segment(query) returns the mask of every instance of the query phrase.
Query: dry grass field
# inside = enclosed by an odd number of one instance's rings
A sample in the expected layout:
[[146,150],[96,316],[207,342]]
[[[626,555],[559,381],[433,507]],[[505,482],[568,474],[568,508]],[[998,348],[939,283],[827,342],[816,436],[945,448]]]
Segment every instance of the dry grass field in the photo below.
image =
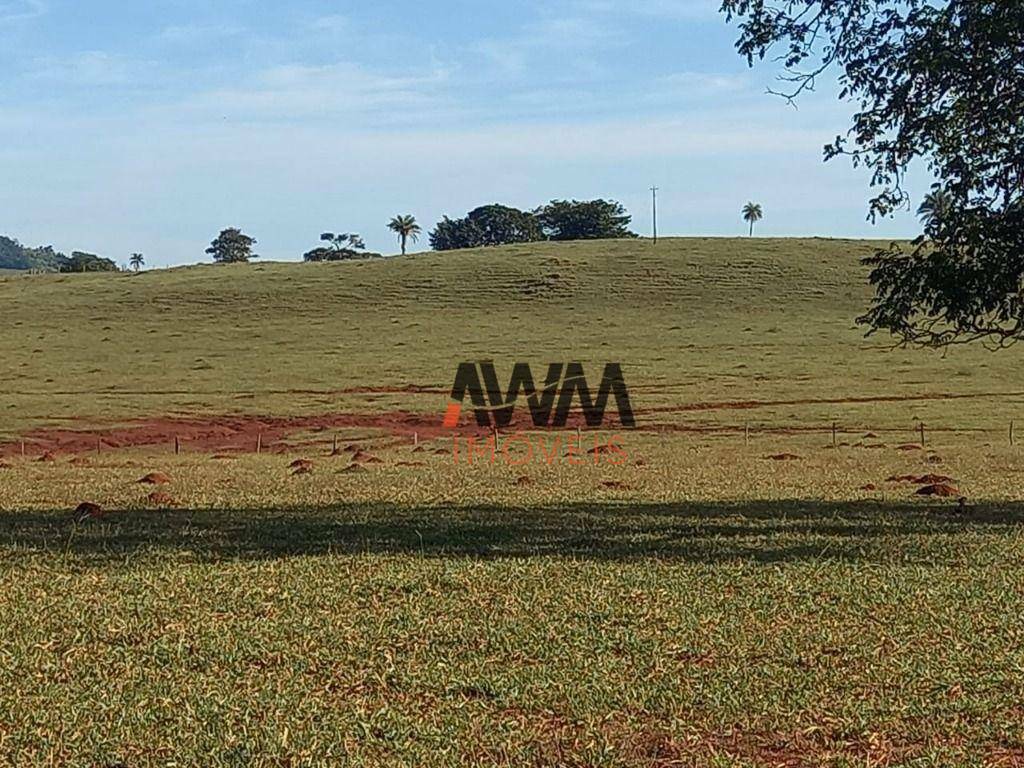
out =
[[[1024,365],[1014,350],[895,351],[853,326],[869,297],[859,260],[873,244],[853,241],[748,239],[536,245],[346,264],[191,267],[136,275],[0,276],[0,483],[0,764],[91,766],[567,765],[572,766],[1024,766],[1024,459],[1007,434],[1024,398]],[[472,466],[452,460],[452,437],[438,429],[458,361],[492,359],[504,377],[514,361],[582,360],[596,375],[603,361],[622,362],[640,428],[618,431],[629,459],[620,465],[566,456],[576,430],[530,436],[551,446],[553,461],[525,460],[520,448]],[[917,490],[938,483],[957,488],[950,497],[922,496]],[[104,513],[76,522],[72,510],[85,501]]]

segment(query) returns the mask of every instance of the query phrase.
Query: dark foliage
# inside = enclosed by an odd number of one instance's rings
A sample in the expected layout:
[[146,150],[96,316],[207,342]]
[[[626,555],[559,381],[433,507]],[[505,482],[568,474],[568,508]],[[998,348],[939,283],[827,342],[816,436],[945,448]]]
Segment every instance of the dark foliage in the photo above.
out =
[[579,201],[553,200],[547,205],[537,209],[536,215],[545,238],[556,241],[602,239],[634,238],[638,236],[627,228],[632,218],[619,202],[600,199],[588,201]]
[[499,204],[491,204],[474,209],[465,218],[453,220],[445,217],[429,235],[431,246],[436,250],[446,250],[492,246],[535,241],[543,239],[539,222],[535,214]]
[[258,240],[244,234],[239,228],[229,228],[222,231],[205,252],[213,257],[214,261],[218,263],[232,263],[247,262],[253,258],[258,258],[257,254],[252,253],[252,249]]
[[57,251],[51,246],[32,248],[25,247],[16,240],[8,237],[0,236],[0,269],[27,270],[54,272],[73,272],[118,271],[118,267],[112,260],[87,253],[76,251],[69,257]]
[[378,253],[366,252],[363,239],[357,234],[344,233],[336,234],[328,232],[321,234],[320,240],[329,244],[311,250],[304,254],[304,260],[308,262],[337,261],[381,257]]

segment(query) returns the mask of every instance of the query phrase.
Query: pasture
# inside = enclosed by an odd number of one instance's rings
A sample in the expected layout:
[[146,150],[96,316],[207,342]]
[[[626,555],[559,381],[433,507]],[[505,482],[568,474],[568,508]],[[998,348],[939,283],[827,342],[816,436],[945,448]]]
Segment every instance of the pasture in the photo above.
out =
[[[184,268],[131,275],[0,276],[0,489],[0,760],[12,765],[161,766],[439,765],[768,766],[1024,765],[1024,508],[1020,504],[1024,462],[1008,431],[1024,396],[1019,355],[965,346],[942,353],[890,349],[853,325],[870,297],[860,259],[871,242],[755,239],[539,244],[341,264],[261,264]],[[452,461],[452,437],[438,429],[458,361],[492,359],[504,377],[514,361],[581,360],[596,377],[603,361],[622,362],[640,429],[622,433],[627,462],[566,461],[571,429],[550,463],[513,454],[471,466]],[[102,506],[103,516],[76,522],[71,511],[84,500]],[[918,489],[937,482],[957,487],[950,498],[920,496]]]

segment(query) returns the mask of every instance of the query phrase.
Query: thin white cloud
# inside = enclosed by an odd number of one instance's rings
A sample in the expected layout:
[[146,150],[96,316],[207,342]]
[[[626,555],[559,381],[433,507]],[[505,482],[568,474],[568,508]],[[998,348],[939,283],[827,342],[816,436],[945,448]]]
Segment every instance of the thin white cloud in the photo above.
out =
[[592,70],[596,68],[592,54],[625,44],[626,39],[622,31],[613,26],[595,18],[580,15],[548,17],[528,24],[514,34],[498,38],[488,38],[477,41],[470,46],[471,51],[483,56],[507,74],[518,74],[528,69],[530,64],[536,61],[547,63],[552,55],[557,55],[563,63],[572,65],[578,70]]
[[716,18],[719,14],[721,4],[719,0],[574,0],[572,6],[584,12],[613,15],[619,18],[633,16],[678,20],[706,20]]
[[656,82],[656,88],[660,91],[685,95],[697,95],[706,96],[714,93],[733,92],[739,91],[749,87],[750,81],[749,77],[745,75],[687,71],[675,73],[658,78]]
[[352,31],[352,26],[351,21],[347,17],[340,14],[332,14],[314,19],[309,25],[309,28],[315,31],[325,32],[334,34],[347,33]]
[[43,0],[7,0],[0,2],[0,24],[33,19],[43,15],[47,12],[47,7]]
[[239,27],[218,25],[205,25],[187,24],[185,25],[172,25],[164,27],[157,36],[160,41],[175,44],[188,44],[205,43],[242,34],[243,30]]
[[103,51],[86,51],[63,59],[51,58],[38,59],[28,75],[34,79],[59,82],[65,85],[90,86],[109,86],[129,84],[141,66],[125,57]]
[[390,114],[397,110],[424,109],[435,106],[443,99],[439,91],[449,77],[446,69],[428,69],[425,74],[392,74],[378,72],[350,62],[339,62],[334,64],[319,66],[289,64],[272,67],[257,73],[245,83],[196,95],[181,105],[184,110],[199,117],[216,114],[220,119],[291,121],[302,118],[322,117],[355,119],[368,113]]

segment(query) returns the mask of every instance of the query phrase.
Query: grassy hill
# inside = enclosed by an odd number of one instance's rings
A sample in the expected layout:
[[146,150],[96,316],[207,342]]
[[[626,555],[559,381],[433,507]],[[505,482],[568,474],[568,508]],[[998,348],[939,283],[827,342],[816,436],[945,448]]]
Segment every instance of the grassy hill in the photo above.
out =
[[[889,350],[889,339],[867,339],[853,321],[871,297],[859,259],[873,250],[871,242],[810,239],[672,239],[528,245],[349,263],[198,266],[128,275],[49,275],[0,279],[0,323],[10,331],[0,339],[0,385],[8,403],[0,421],[3,434],[72,417],[97,422],[181,412],[293,414],[345,409],[439,411],[439,395],[390,393],[410,386],[447,390],[459,360],[493,358],[504,377],[514,361],[581,360],[595,367],[606,361],[621,361],[640,408],[659,409],[657,420],[711,425],[739,418],[731,411],[690,406],[755,401],[742,418],[763,425],[849,423],[880,429],[909,429],[916,417],[947,426],[1001,428],[1009,417],[1024,369],[1013,352],[994,356],[981,349],[959,349],[946,353]],[[971,396],[960,400],[926,399],[950,394]]]

